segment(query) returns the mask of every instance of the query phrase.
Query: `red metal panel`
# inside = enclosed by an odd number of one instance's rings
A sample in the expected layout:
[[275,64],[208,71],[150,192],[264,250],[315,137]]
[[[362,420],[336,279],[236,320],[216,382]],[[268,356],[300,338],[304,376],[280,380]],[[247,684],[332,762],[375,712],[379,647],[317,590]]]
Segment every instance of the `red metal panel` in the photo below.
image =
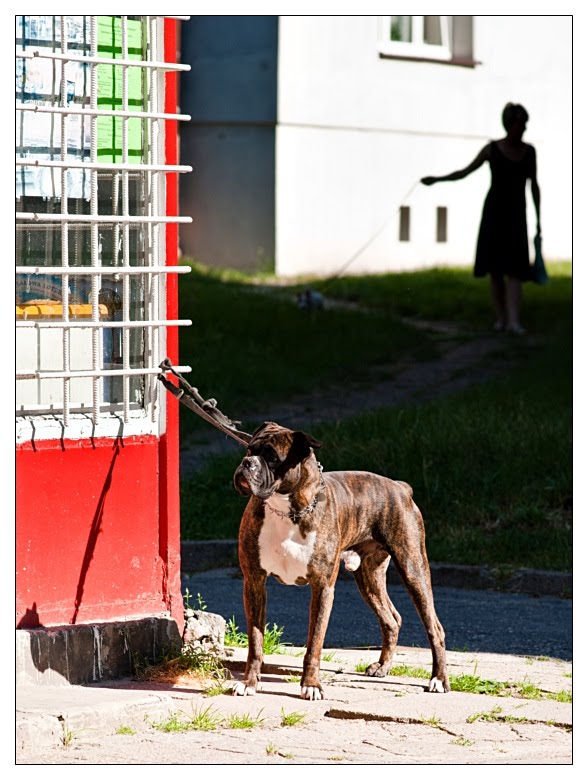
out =
[[17,496],[18,518],[17,551],[17,626],[24,627],[104,621],[157,614],[166,610],[161,590],[162,567],[158,546],[158,441],[156,437],[134,437],[122,439],[97,439],[93,441],[50,441],[25,444],[17,449]]

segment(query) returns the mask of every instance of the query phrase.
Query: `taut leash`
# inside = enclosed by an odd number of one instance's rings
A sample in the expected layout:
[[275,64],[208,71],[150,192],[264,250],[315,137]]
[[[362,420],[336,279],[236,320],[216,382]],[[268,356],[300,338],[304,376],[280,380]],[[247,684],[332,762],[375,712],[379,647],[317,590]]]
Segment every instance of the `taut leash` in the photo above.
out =
[[[233,421],[218,409],[216,399],[205,400],[198,392],[198,390],[190,385],[179,372],[174,369],[169,358],[165,358],[159,366],[162,372],[156,377],[172,395],[189,409],[197,414],[203,419],[232,438],[246,448],[251,438],[251,434],[238,430],[239,421]],[[176,387],[166,376],[167,371],[172,374],[178,379],[180,387]]]

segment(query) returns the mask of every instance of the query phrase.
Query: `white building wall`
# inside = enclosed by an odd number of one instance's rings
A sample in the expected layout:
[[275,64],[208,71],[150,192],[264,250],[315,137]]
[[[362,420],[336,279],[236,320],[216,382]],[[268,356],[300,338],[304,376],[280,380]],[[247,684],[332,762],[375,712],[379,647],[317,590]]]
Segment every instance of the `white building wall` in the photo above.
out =
[[[407,192],[423,175],[440,175],[467,165],[488,140],[503,135],[500,117],[504,104],[510,100],[525,105],[530,115],[526,140],[537,148],[545,255],[549,258],[571,258],[571,17],[474,17],[474,59],[482,63],[474,68],[380,58],[378,51],[378,17],[314,17],[280,17],[278,49],[278,124],[276,138],[276,272],[281,275],[335,273],[389,221],[388,225],[349,267],[349,272],[396,270],[442,264],[472,264],[483,199],[491,181],[487,165],[461,182],[445,183],[426,188],[419,183],[403,205]],[[411,241],[399,242],[397,210],[407,204],[411,211]],[[448,243],[436,243],[436,206],[448,208]],[[528,197],[530,239],[535,225],[530,191]]]

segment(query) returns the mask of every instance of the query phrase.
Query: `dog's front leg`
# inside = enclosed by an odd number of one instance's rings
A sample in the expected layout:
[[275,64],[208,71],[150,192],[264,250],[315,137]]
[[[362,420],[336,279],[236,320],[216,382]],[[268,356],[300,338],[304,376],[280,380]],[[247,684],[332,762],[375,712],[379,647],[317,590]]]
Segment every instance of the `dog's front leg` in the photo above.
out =
[[244,579],[244,606],[246,615],[248,631],[248,657],[243,681],[235,683],[233,690],[233,695],[254,695],[260,678],[263,660],[263,645],[266,609],[266,576]]
[[307,651],[304,658],[301,685],[301,696],[305,699],[316,700],[324,698],[324,695],[319,676],[322,649],[334,598],[334,583],[312,585],[307,646]]

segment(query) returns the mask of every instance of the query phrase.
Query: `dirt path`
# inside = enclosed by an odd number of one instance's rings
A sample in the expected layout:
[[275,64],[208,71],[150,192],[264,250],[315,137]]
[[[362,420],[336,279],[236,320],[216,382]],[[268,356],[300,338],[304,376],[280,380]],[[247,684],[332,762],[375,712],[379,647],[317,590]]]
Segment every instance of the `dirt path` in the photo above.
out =
[[[274,420],[288,427],[311,429],[319,423],[336,421],[355,416],[363,411],[424,401],[458,392],[473,384],[485,382],[505,372],[512,364],[512,354],[503,335],[493,334],[463,339],[463,335],[452,324],[409,321],[411,325],[434,331],[439,338],[440,356],[430,361],[402,361],[397,363],[369,367],[361,382],[351,383],[343,388],[337,384],[250,412],[250,417],[259,416],[259,421]],[[240,451],[239,445],[212,428],[206,430],[204,422],[201,427],[182,442],[180,453],[181,476],[187,476],[201,468],[212,455]]]

